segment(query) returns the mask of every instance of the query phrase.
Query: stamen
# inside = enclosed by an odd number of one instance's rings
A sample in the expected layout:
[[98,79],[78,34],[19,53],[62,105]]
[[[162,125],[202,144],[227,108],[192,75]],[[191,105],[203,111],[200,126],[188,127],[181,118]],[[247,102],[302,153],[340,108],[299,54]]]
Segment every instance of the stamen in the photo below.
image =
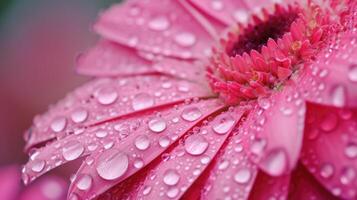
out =
[[218,47],[213,49],[213,55],[211,59],[211,63],[207,71],[207,75],[212,89],[220,95],[229,104],[235,104],[256,99],[260,97],[270,95],[273,91],[283,87],[285,82],[291,79],[293,73],[298,72],[301,65],[314,57],[314,56],[323,45],[327,34],[326,28],[329,23],[329,15],[325,13],[316,5],[309,4],[308,8],[304,9],[296,5],[285,8],[276,4],[274,13],[269,13],[265,8],[262,12],[263,18],[261,19],[256,15],[252,17],[253,21],[246,26],[238,24],[238,30],[229,32],[226,38],[221,39]]

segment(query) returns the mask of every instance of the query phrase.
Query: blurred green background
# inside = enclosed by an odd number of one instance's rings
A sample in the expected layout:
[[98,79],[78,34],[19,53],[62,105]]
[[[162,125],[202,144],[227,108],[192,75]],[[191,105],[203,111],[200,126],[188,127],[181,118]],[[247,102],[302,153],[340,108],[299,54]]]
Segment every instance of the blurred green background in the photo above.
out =
[[97,43],[98,36],[90,30],[99,13],[111,5],[120,1],[116,0],[0,0],[0,167],[6,165],[17,163],[22,165],[28,158],[23,152],[24,143],[23,138],[24,131],[31,126],[33,117],[37,114],[45,112],[50,104],[62,98],[69,92],[79,85],[91,78],[77,75],[74,69],[76,55]]

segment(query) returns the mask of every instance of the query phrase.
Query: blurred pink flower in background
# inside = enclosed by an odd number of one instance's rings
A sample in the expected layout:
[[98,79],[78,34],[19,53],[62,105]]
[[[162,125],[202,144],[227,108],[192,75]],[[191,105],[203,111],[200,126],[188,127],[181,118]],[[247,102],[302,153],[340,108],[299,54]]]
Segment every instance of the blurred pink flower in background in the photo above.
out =
[[[85,159],[71,181],[68,197],[72,199],[112,198],[155,199],[209,199],[216,198],[239,199],[265,199],[269,198],[290,199],[332,199],[337,198],[352,199],[356,198],[357,179],[356,98],[357,67],[355,57],[357,53],[357,3],[349,0],[335,0],[328,3],[316,5],[310,1],[286,7],[286,2],[273,7],[273,1],[242,1],[223,0],[210,2],[193,0],[163,1],[159,4],[148,1],[133,0],[113,7],[101,15],[94,29],[103,37],[96,46],[78,58],[78,73],[98,77],[80,87],[53,106],[44,114],[35,117],[33,126],[25,133],[26,146],[30,159],[23,169],[23,180],[27,184],[48,171],[81,158]],[[251,12],[258,12],[260,17],[255,16],[248,22]],[[259,12],[262,5],[266,8]]]

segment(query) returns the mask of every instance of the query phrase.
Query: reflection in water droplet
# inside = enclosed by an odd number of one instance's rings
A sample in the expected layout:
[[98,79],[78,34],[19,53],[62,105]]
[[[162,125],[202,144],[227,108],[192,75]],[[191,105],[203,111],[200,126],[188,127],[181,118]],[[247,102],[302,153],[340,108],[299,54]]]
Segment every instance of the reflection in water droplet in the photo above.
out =
[[187,107],[189,108],[185,108],[182,113],[181,116],[184,120],[192,122],[192,121],[196,121],[198,119],[202,116],[202,113],[199,108],[195,107]]
[[251,178],[251,171],[248,169],[244,168],[239,170],[238,171],[234,176],[235,183],[236,182],[240,184],[244,184],[248,183]]
[[132,106],[135,111],[145,109],[153,106],[154,104],[154,98],[150,95],[146,93],[138,93],[134,98],[132,102]]
[[100,89],[97,94],[96,97],[99,103],[103,105],[109,105],[113,103],[117,100],[118,96],[118,94],[114,88],[109,87],[105,87],[101,89]]
[[274,149],[276,150],[272,150],[262,159],[261,164],[261,165],[265,171],[269,174],[273,176],[279,176],[283,174],[287,168],[287,156],[284,150],[280,149]]
[[180,178],[180,176],[177,171],[172,169],[167,169],[169,170],[166,170],[164,174],[163,181],[166,185],[172,186],[177,184],[179,182]]
[[208,147],[209,145],[208,141],[202,136],[197,134],[189,136],[185,141],[185,144],[184,144],[186,152],[187,152],[192,155],[200,155],[204,153]]
[[150,130],[156,133],[159,133],[165,130],[166,128],[166,123],[164,119],[157,117],[158,118],[151,119],[148,124]]
[[128,170],[129,160],[127,155],[115,149],[111,149],[111,150],[106,151],[102,154],[100,156],[96,166],[96,170],[99,176],[102,178],[106,180],[114,180],[122,176]]
[[142,135],[138,136],[135,140],[135,147],[140,150],[145,150],[149,148],[150,144],[150,140],[148,136],[146,135]]
[[217,121],[212,127],[215,133],[220,134],[224,134],[228,133],[228,132],[232,127],[235,123],[235,121],[231,115],[226,115],[224,116],[220,116]]
[[44,169],[45,165],[45,161],[43,160],[34,160],[31,164],[31,170],[35,172],[40,172]]
[[90,175],[84,174],[85,175],[81,175],[78,179],[77,183],[76,184],[77,188],[81,190],[89,190],[91,188],[93,180],[91,176]]
[[82,144],[81,143],[74,140],[72,140],[65,144],[62,149],[62,154],[65,160],[69,161],[77,159],[84,152],[84,148]]

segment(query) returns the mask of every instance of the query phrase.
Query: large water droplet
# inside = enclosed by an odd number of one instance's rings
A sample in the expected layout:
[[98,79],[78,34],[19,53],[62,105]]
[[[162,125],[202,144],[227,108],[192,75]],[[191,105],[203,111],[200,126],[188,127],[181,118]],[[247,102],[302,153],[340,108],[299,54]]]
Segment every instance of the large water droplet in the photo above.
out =
[[353,143],[348,143],[345,148],[345,152],[344,150],[346,156],[349,158],[357,158],[357,144]]
[[157,117],[158,118],[151,119],[148,124],[150,130],[156,133],[159,133],[165,130],[166,128],[166,123],[164,119]]
[[132,102],[132,106],[134,110],[140,110],[148,108],[153,106],[154,104],[154,98],[150,95],[146,93],[140,93],[136,95],[135,96]]
[[346,102],[346,91],[345,87],[341,85],[338,85],[333,88],[332,87],[331,94],[330,92],[332,102],[334,106],[341,107],[345,106]]
[[65,144],[62,149],[62,154],[65,160],[66,159],[68,161],[74,160],[78,158],[84,152],[84,148],[82,144],[80,142],[73,140]]
[[107,136],[108,134],[109,133],[105,130],[98,130],[95,134],[95,136],[99,138],[103,138]]
[[185,47],[189,47],[195,44],[196,40],[196,36],[193,34],[188,32],[185,32],[181,33],[175,36],[175,39],[176,43],[180,45],[181,46]]
[[150,144],[150,140],[148,136],[146,135],[142,135],[138,136],[135,140],[135,147],[140,150],[145,150],[149,148]]
[[31,170],[35,172],[40,172],[44,169],[45,165],[45,161],[43,160],[34,160],[31,164]]
[[235,183],[236,182],[240,184],[244,184],[248,183],[251,178],[251,171],[248,169],[244,168],[239,170],[238,171],[234,176]]
[[160,17],[153,18],[148,24],[149,28],[153,30],[160,31],[161,31],[165,30],[169,28],[170,24],[169,20],[164,16],[158,16]]
[[87,118],[88,117],[88,113],[87,110],[83,109],[84,108],[80,108],[76,110],[71,114],[71,118],[73,122],[78,123],[84,122]]
[[177,184],[179,182],[180,178],[180,176],[177,171],[172,169],[167,169],[169,170],[166,170],[164,174],[163,181],[166,185],[172,186]]
[[353,64],[355,65],[350,66],[349,70],[348,75],[349,80],[353,82],[357,82],[357,64]]
[[225,116],[220,116],[218,122],[215,122],[215,123],[212,127],[215,133],[220,134],[224,134],[228,133],[228,132],[232,127],[235,123],[235,121],[231,115],[227,115]]
[[50,127],[52,130],[53,131],[57,133],[58,132],[59,132],[63,131],[66,126],[67,122],[67,121],[65,117],[58,117],[54,119],[51,124]]
[[191,122],[196,120],[200,118],[202,115],[202,113],[199,108],[195,107],[188,107],[184,109],[181,115],[181,116],[184,120],[189,121]]
[[82,174],[84,175],[79,176],[78,180],[76,184],[76,187],[81,190],[89,190],[91,188],[93,180],[91,176],[87,174]]
[[99,103],[103,105],[109,105],[113,103],[117,100],[118,96],[118,94],[115,88],[109,87],[105,87],[101,89],[100,89],[97,94],[96,97]]
[[263,159],[261,162],[261,165],[265,171],[269,174],[273,176],[279,176],[283,174],[287,168],[287,156],[284,150],[280,149],[277,149],[270,151]]
[[124,175],[124,174],[127,170],[129,165],[129,160],[127,155],[126,154],[115,149],[110,149],[112,150],[105,151],[101,156],[100,154],[99,160],[96,166],[96,170],[99,176],[104,179],[107,180],[114,180]]
[[185,141],[185,144],[184,144],[186,152],[187,152],[192,155],[200,155],[204,153],[208,147],[209,145],[208,141],[202,136],[197,134],[189,136]]

